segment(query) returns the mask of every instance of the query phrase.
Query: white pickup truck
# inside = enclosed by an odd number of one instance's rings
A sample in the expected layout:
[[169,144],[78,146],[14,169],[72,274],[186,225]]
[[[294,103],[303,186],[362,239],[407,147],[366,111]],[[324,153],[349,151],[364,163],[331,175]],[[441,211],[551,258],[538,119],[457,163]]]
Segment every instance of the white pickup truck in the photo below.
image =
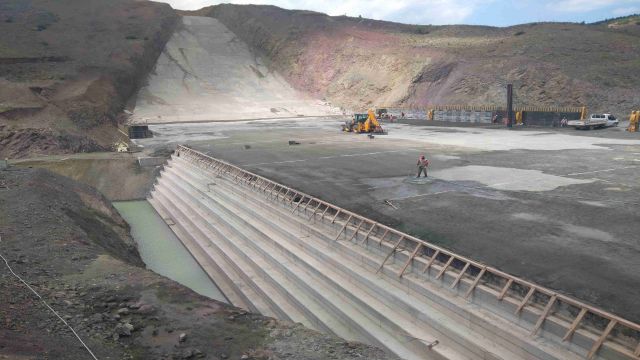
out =
[[591,114],[588,119],[582,120],[574,120],[568,121],[567,125],[573,127],[577,130],[578,129],[584,129],[588,130],[596,128],[603,128],[608,126],[608,118],[612,115],[606,114]]

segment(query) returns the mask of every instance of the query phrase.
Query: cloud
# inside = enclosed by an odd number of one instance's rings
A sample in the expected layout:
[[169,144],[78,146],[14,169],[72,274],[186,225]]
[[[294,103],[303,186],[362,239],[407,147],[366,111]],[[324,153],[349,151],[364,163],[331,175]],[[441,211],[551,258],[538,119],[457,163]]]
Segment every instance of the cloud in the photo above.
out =
[[617,8],[612,11],[612,14],[616,16],[622,16],[640,13],[640,6],[636,6],[638,7],[629,7]]
[[618,6],[631,3],[637,3],[638,0],[559,0],[561,1],[552,2],[547,4],[547,8],[555,11],[577,13],[584,12],[582,13],[607,8],[613,6]]
[[228,2],[238,4],[269,4],[289,9],[299,9],[312,10],[326,13],[330,15],[338,15],[361,16],[374,19],[419,24],[452,24],[461,23],[468,19],[478,7],[487,4],[495,0],[371,0],[367,1],[359,0],[327,0],[323,1],[313,0],[232,0],[222,1],[200,0],[163,0],[178,9],[193,10],[223,2]]

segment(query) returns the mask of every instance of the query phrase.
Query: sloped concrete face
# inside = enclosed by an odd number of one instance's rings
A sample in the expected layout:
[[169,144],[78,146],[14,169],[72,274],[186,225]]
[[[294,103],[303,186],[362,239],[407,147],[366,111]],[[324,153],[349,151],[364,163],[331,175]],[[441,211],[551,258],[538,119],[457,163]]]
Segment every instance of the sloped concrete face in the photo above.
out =
[[278,74],[269,70],[259,57],[251,53],[249,47],[217,20],[212,18],[186,16],[166,46],[157,62],[155,70],[148,80],[148,85],[141,89],[137,97],[136,105],[129,123],[155,123],[201,121],[211,121],[334,115],[339,113],[321,101],[307,97],[295,90]]

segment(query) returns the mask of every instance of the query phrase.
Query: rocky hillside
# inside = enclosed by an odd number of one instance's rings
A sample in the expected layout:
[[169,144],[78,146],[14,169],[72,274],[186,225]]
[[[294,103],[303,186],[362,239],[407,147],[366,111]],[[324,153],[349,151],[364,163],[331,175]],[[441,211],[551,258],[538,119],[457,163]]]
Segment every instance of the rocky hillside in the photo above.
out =
[[24,157],[28,155],[107,150],[119,136],[115,126],[124,107],[152,69],[172,31],[178,17],[169,5],[153,2],[129,0],[8,0],[0,2],[0,157]]
[[[99,359],[368,359],[379,360],[392,358],[376,348],[343,340],[309,330],[298,324],[286,323],[247,312],[201,296],[179,284],[145,269],[130,235],[128,225],[105,198],[92,188],[48,171],[24,168],[0,171],[0,252],[14,270],[41,295],[44,300],[68,322]],[[0,359],[90,359],[89,355],[67,327],[9,271],[4,262],[0,262]]]
[[535,23],[503,28],[480,26],[416,26],[346,17],[332,17],[316,12],[286,10],[271,6],[218,5],[200,10],[196,14],[216,17],[246,42],[271,60],[271,66],[286,76],[295,87],[324,98],[336,105],[356,109],[379,105],[422,106],[428,104],[504,104],[505,83],[514,83],[517,105],[575,106],[584,104],[594,111],[611,111],[623,115],[640,106],[640,94],[637,90],[640,78],[640,25],[632,22],[622,30],[607,24]]

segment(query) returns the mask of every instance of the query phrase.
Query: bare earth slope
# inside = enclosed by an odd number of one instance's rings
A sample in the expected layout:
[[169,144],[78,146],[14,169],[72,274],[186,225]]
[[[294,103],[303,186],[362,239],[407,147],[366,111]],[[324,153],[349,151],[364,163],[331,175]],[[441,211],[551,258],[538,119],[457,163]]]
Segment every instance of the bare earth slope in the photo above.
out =
[[623,115],[640,106],[640,95],[635,89],[640,81],[640,33],[628,28],[622,31],[601,25],[586,25],[567,23],[536,23],[504,28],[476,26],[416,26],[345,17],[331,17],[321,13],[286,10],[271,6],[218,5],[200,10],[198,14],[216,17],[242,39],[271,60],[270,66],[279,71],[297,88],[312,93],[340,106],[358,108],[374,105],[394,105],[417,106],[429,104],[502,104],[505,96],[504,84],[514,82],[517,104],[537,106],[547,105],[562,106],[588,105],[592,111],[611,111]]
[[191,121],[228,120],[324,115],[331,114],[331,108],[320,101],[309,98],[294,89],[277,73],[269,70],[260,58],[251,53],[247,45],[217,20],[209,17],[185,16],[164,49],[148,82],[138,95],[132,122],[153,123]]
[[[92,188],[43,169],[13,169],[0,172],[0,253],[7,259],[13,270],[29,283],[78,333],[99,359],[240,359],[244,354],[250,359],[284,358],[307,359],[389,359],[381,350],[369,346],[353,343],[306,329],[298,324],[285,323],[243,311],[201,296],[177,283],[145,269],[129,232],[129,227],[106,199]],[[73,335],[6,267],[4,262],[0,262],[0,359],[90,359],[89,355]],[[179,337],[183,333],[187,336],[182,342]]]
[[92,151],[108,148],[118,137],[115,125],[119,114],[153,67],[173,29],[177,16],[168,4],[127,0],[62,0],[56,1],[34,0],[10,0],[0,2],[0,157],[21,157],[38,154]]

